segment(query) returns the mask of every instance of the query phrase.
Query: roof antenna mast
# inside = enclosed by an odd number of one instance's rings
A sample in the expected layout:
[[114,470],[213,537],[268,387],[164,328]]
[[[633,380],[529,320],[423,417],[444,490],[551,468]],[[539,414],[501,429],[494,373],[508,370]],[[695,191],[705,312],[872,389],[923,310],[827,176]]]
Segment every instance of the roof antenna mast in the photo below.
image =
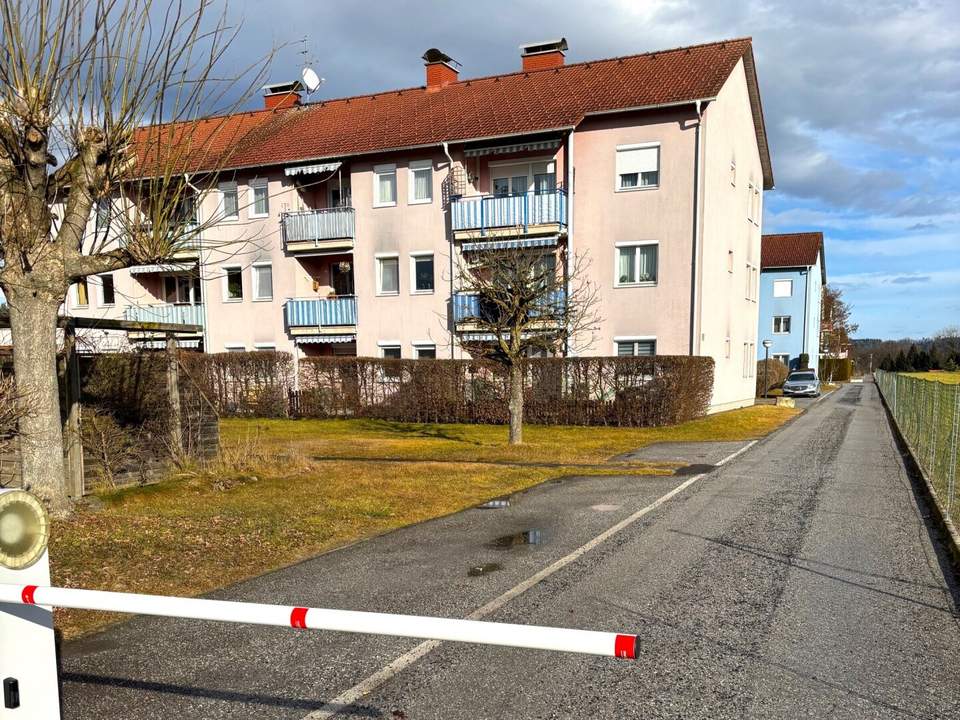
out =
[[308,45],[308,36],[305,35],[301,41],[303,48],[300,52],[302,59],[303,68],[301,74],[302,79],[308,98],[327,80],[319,76],[312,67],[314,60],[310,55]]

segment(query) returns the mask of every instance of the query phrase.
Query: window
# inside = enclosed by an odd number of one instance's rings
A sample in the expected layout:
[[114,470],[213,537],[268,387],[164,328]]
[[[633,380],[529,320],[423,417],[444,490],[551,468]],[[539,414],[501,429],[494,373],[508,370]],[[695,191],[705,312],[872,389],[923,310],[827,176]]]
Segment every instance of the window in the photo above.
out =
[[625,286],[657,283],[658,245],[655,243],[636,243],[634,244],[618,244],[616,248],[615,286]]
[[220,200],[222,219],[227,221],[239,219],[239,211],[238,187],[236,182],[224,182],[219,184]]
[[773,297],[792,297],[792,285],[793,281],[789,279],[784,280],[774,280],[773,285]]
[[491,164],[491,188],[494,195],[524,194],[532,191],[536,194],[548,194],[556,191],[556,162],[552,160],[545,160],[536,162],[497,164]]
[[727,256],[727,271],[732,274],[734,271],[734,254],[733,250],[729,250]]
[[75,284],[76,302],[77,307],[87,307],[89,304],[89,295],[88,282],[86,278],[82,278]]
[[392,164],[375,166],[373,175],[374,189],[374,207],[396,206],[396,166]]
[[195,196],[191,193],[184,193],[177,201],[176,207],[174,211],[174,219],[179,223],[186,225],[193,225],[197,223],[197,206]]
[[435,289],[434,268],[434,257],[432,253],[411,253],[411,292],[415,294],[426,294],[433,293]]
[[755,343],[743,343],[743,368],[742,375],[744,379],[754,377],[756,373],[756,368]]
[[791,316],[773,316],[773,328],[772,330],[774,334],[789,334],[791,331]]
[[201,301],[200,294],[200,283],[199,278],[193,278],[187,275],[168,275],[164,277],[164,293],[166,302],[173,304],[196,304]]
[[728,336],[725,340],[724,353],[724,357],[728,360],[731,356],[731,340]]
[[548,163],[535,163],[532,165],[533,175],[533,186],[535,194],[547,194],[556,192],[556,176],[555,163],[552,162]]
[[425,160],[423,161],[414,161],[409,163],[408,194],[408,204],[422,204],[432,202],[432,160]]
[[729,176],[731,186],[736,186],[736,161],[732,159],[730,163]]
[[624,191],[657,187],[659,183],[660,148],[659,144],[645,144],[641,145],[632,145],[618,146],[616,152],[616,191]]
[[255,179],[250,182],[253,202],[250,213],[250,217],[266,217],[269,213],[269,203],[268,184],[266,179]]
[[255,343],[253,348],[257,351],[266,352],[276,352],[276,347],[275,343]]
[[399,257],[395,256],[376,257],[377,269],[377,295],[395,295],[399,293]]
[[656,340],[653,338],[615,338],[617,356],[652,356],[656,354]]
[[116,297],[114,278],[113,274],[108,274],[100,276],[101,284],[101,305],[106,306],[110,306],[115,305]]
[[749,205],[748,214],[748,220],[756,225],[760,225],[761,202],[760,187],[752,182],[748,184],[748,201]]
[[237,302],[242,301],[243,297],[242,268],[240,266],[224,267],[224,300],[227,302]]
[[745,264],[745,278],[746,282],[745,293],[745,299],[752,301],[757,301],[757,286],[758,272],[756,267],[749,263]]
[[109,198],[104,198],[97,201],[96,205],[95,224],[96,231],[103,230],[109,226],[111,218],[111,202]]
[[785,365],[789,366],[789,359],[790,357],[788,353],[775,353],[770,356],[772,360],[781,362]]
[[272,300],[273,294],[272,265],[269,263],[258,263],[253,265],[252,269],[253,279],[253,300]]
[[227,343],[224,345],[226,352],[245,352],[246,348],[244,344],[240,343]]
[[436,359],[437,356],[436,351],[436,346],[432,344],[414,344],[415,357],[418,359]]

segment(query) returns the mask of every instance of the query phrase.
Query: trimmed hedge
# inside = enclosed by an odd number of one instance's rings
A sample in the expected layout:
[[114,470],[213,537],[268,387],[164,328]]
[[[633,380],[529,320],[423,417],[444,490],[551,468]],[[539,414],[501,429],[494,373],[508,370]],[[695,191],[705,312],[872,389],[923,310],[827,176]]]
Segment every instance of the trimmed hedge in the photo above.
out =
[[853,377],[853,360],[850,358],[820,358],[818,377],[823,381],[846,382]]
[[763,397],[765,393],[764,385],[764,364],[766,361],[767,367],[766,377],[767,383],[766,393],[781,386],[788,376],[790,371],[787,365],[778,360],[770,360],[764,361],[762,360],[757,362],[756,373],[756,397]]
[[[506,368],[493,362],[474,360],[407,360],[317,357],[300,359],[300,392],[292,394],[292,415],[317,418],[354,417],[377,418],[403,422],[486,423],[500,424],[508,421],[508,381]],[[657,356],[529,359],[525,364],[525,421],[540,424],[644,426],[675,424],[706,414],[713,388],[713,359],[704,357]]]
[[288,409],[288,394],[293,386],[293,358],[289,352],[231,352],[211,354],[186,352],[180,354],[181,365],[221,415],[276,417],[286,417]]

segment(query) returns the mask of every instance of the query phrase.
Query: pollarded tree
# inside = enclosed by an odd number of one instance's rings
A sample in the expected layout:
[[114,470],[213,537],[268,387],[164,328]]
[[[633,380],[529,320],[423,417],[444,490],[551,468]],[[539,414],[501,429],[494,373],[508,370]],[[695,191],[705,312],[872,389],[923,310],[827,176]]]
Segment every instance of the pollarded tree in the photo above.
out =
[[457,283],[462,292],[455,301],[455,316],[464,319],[469,326],[469,332],[460,333],[460,345],[474,357],[486,358],[504,366],[508,373],[509,403],[509,440],[511,444],[521,444],[524,409],[524,363],[530,356],[551,356],[591,346],[600,321],[598,311],[598,287],[587,277],[588,261],[582,256],[575,256],[568,265],[565,250],[556,253],[534,248],[473,250],[460,260]]
[[[183,122],[215,110],[233,110],[259,85],[265,62],[240,71],[215,72],[237,30],[228,26],[223,15],[211,12],[211,1],[95,0],[0,0],[0,284],[9,305],[17,392],[26,397],[31,411],[20,422],[23,481],[58,514],[67,510],[56,364],[58,311],[71,284],[91,275],[168,259],[203,229],[191,223],[185,209],[195,186],[186,173],[197,157],[208,172],[217,165],[216,148],[223,146],[226,118],[211,121],[202,133],[185,133]],[[102,233],[88,233],[88,220],[99,207]]]

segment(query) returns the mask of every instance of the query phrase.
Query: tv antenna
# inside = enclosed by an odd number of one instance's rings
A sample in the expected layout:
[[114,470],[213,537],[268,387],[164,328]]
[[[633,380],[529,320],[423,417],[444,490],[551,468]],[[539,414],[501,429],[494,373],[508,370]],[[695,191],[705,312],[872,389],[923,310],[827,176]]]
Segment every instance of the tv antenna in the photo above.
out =
[[320,77],[312,67],[314,60],[310,55],[308,43],[308,36],[305,35],[301,41],[303,49],[300,52],[303,59],[303,67],[301,75],[303,84],[308,96],[312,95],[325,81],[325,78]]

